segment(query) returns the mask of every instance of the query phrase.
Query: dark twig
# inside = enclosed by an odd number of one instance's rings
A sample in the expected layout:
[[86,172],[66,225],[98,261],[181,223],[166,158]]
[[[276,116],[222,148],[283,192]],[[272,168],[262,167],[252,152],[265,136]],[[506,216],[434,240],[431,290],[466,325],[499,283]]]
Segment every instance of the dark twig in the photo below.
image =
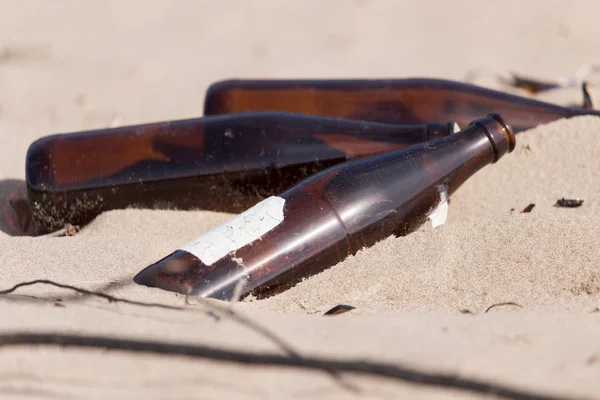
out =
[[352,310],[356,308],[355,307],[347,305],[340,304],[325,312],[323,315],[327,316],[330,315],[336,315],[344,313]]
[[44,284],[64,289],[68,289],[84,295],[99,297],[111,302],[117,302],[146,307],[152,307],[163,308],[173,310],[181,310],[181,307],[167,305],[159,303],[155,303],[141,302],[120,298],[101,292],[92,291],[82,288],[66,284],[63,284],[49,280],[38,279],[36,280],[25,282],[21,282],[10,288],[0,291],[0,295],[4,295],[12,293],[21,287],[32,286],[38,284]]
[[[49,280],[44,280],[40,279],[26,282],[19,283],[8,289],[0,291],[0,295],[5,295],[13,292],[22,287],[31,286],[38,284],[44,284],[74,291],[87,296],[93,296],[102,298],[110,302],[121,303],[143,307],[158,308],[179,311],[200,311],[193,308],[173,306],[165,304],[130,300],[113,296],[102,292],[92,291],[82,288],[66,284],[63,284]],[[259,333],[273,342],[277,345],[286,353],[291,356],[299,356],[293,348],[273,333],[249,319],[242,316],[234,312],[231,308],[223,307],[205,301],[203,305],[214,310],[227,315],[232,319],[243,324]]]
[[37,345],[35,346],[50,346],[103,349],[140,353],[180,356],[190,358],[251,365],[289,367],[311,370],[328,370],[378,376],[420,385],[457,389],[479,394],[492,395],[503,398],[519,400],[555,400],[564,398],[524,391],[507,386],[448,374],[429,373],[397,365],[371,362],[363,360],[336,360],[312,357],[292,358],[277,354],[263,354],[222,349],[201,345],[179,344],[165,342],[140,340],[48,332],[48,333],[13,332],[0,334],[0,347]]
[[[84,295],[100,297],[110,302],[117,302],[144,307],[152,307],[180,311],[197,311],[196,309],[187,307],[179,307],[158,303],[140,302],[117,297],[101,292],[92,291],[71,285],[63,284],[49,280],[39,280],[19,283],[8,289],[0,291],[0,295],[5,295],[14,292],[20,287],[31,286],[37,284],[44,284],[71,290]],[[202,298],[197,298],[207,307],[215,311],[225,314],[230,318],[255,331],[274,343],[285,353],[290,357],[299,358],[302,356],[294,350],[292,346],[275,334],[262,326],[247,318],[234,312],[232,308],[220,306],[214,303],[210,303]],[[335,371],[324,370],[329,374],[347,389],[356,392],[357,388],[349,383],[343,382],[341,378]]]
[[496,307],[505,306],[513,306],[520,307],[522,308],[523,306],[517,303],[513,302],[503,302],[501,303],[497,303],[490,306],[485,310],[485,313],[489,312],[492,309]]

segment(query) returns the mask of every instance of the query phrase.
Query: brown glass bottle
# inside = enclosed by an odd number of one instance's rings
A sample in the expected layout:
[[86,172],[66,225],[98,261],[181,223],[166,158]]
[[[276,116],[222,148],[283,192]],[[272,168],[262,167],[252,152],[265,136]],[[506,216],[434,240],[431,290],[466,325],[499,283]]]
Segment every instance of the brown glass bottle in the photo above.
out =
[[562,118],[588,114],[600,115],[598,111],[574,107],[565,107],[460,82],[437,79],[416,78],[409,79],[287,80],[227,80],[215,83],[209,87],[205,100],[204,115],[210,115],[254,111],[282,111],[322,116],[400,124],[417,124],[454,120],[461,126],[466,126],[471,121],[491,113],[498,113],[511,123],[515,133]]
[[416,231],[439,205],[447,205],[446,199],[481,168],[496,161],[515,147],[515,135],[497,114],[476,121],[457,134],[407,148],[337,165],[308,178],[279,195],[270,197],[226,223],[203,235],[138,273],[133,280],[139,284],[198,296],[229,300],[237,293],[242,297],[252,293],[260,298],[281,292],[307,277],[320,272],[362,249],[392,235],[401,236]]
[[62,228],[67,223],[83,226],[103,211],[130,207],[188,209],[203,209],[226,212],[241,212],[266,197],[279,193],[310,175],[340,162],[389,151],[445,136],[458,128],[455,123],[402,126],[273,112],[255,112],[166,122],[48,136],[33,143],[29,148],[26,161],[26,179],[33,222],[39,234]]

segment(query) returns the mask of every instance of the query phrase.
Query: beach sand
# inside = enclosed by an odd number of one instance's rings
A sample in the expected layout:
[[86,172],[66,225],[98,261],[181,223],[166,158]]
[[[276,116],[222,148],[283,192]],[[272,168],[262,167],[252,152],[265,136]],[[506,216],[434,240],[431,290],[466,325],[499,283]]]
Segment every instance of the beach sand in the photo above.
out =
[[[597,173],[600,169],[600,118],[588,116],[552,122],[518,134],[515,151],[477,173],[451,198],[448,222],[434,230],[428,226],[403,238],[389,238],[272,298],[227,304],[218,301],[197,299],[133,284],[132,277],[143,268],[234,215],[217,212],[131,209],[106,212],[72,237],[13,237],[5,226],[0,233],[0,290],[38,278],[108,294],[131,303],[86,295],[40,283],[0,296],[0,381],[0,398],[130,399],[401,398],[600,398],[600,187]],[[546,79],[570,75],[584,64],[596,62],[599,5],[593,1],[483,3],[460,1],[427,5],[407,1],[257,2],[74,1],[30,2],[4,0],[0,22],[0,201],[23,179],[25,154],[31,142],[47,134],[201,116],[206,87],[214,81],[236,77],[397,77],[426,76],[462,80],[512,91],[495,77],[515,72]],[[197,346],[178,355],[55,346],[9,346],[11,332],[48,333],[129,340]],[[559,89],[536,96],[562,105],[582,102],[579,89]],[[585,199],[582,207],[571,209],[552,207],[561,197]],[[338,303],[354,306],[353,311],[335,316],[321,316]],[[530,214],[518,212],[530,204],[536,204]]]

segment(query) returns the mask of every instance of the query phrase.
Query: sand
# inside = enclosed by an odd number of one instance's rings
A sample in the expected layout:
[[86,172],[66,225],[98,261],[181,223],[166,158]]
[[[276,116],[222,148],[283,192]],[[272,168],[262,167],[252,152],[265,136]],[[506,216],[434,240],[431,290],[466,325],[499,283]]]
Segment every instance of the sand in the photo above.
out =
[[[13,236],[0,225],[0,289],[39,278],[108,294],[137,304],[113,301],[43,284],[24,287],[0,298],[0,345],[10,332],[55,333],[202,346],[177,355],[49,346],[0,346],[0,395],[1,399],[210,398],[317,398],[321,399],[386,398],[600,398],[600,249],[600,188],[596,172],[600,170],[600,118],[580,117],[550,123],[519,134],[515,151],[477,173],[451,199],[448,223],[433,230],[428,226],[404,238],[389,238],[275,297],[232,304],[196,299],[133,284],[130,278],[144,267],[233,216],[225,213],[163,210],[117,210],[105,213],[72,237],[38,238]],[[514,71],[548,80],[572,74],[584,64],[597,62],[598,5],[591,1],[472,2],[424,3],[403,1],[260,2],[74,1],[31,2],[4,0],[0,20],[0,198],[4,200],[14,183],[24,180],[24,154],[32,141],[46,134],[201,116],[205,88],[214,81],[234,77],[394,77],[427,76],[461,80],[513,91],[496,78]],[[579,89],[557,89],[536,97],[559,104],[580,104]],[[552,207],[561,197],[585,199],[576,210]],[[339,303],[356,307],[348,313],[326,317],[321,314]],[[518,213],[530,203],[536,204],[531,213]]]

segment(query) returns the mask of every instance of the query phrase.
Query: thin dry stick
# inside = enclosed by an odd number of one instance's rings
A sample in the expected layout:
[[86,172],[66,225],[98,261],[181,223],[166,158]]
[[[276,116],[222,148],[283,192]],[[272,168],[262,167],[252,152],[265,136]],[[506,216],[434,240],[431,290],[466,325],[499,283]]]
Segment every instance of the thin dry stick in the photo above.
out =
[[447,374],[439,374],[420,371],[411,368],[390,364],[371,362],[359,359],[346,361],[312,357],[292,358],[277,354],[254,353],[222,349],[201,345],[180,344],[157,341],[148,341],[100,336],[89,336],[50,332],[45,333],[13,332],[0,334],[0,347],[25,346],[31,345],[105,349],[129,352],[179,356],[196,359],[201,359],[249,365],[289,367],[311,370],[329,370],[337,372],[348,372],[383,377],[418,385],[457,389],[479,394],[489,395],[516,400],[557,400],[566,398],[535,393],[517,389],[504,385]]
[[505,306],[513,306],[520,307],[522,308],[523,306],[517,303],[513,302],[503,302],[501,303],[497,303],[490,306],[485,310],[485,313],[489,312],[492,309],[496,307]]
[[[8,289],[0,291],[0,295],[5,295],[14,292],[21,287],[32,286],[38,284],[44,284],[74,291],[83,295],[99,297],[111,302],[120,303],[144,307],[157,308],[179,311],[201,311],[191,308],[173,306],[159,303],[143,302],[125,299],[117,297],[101,292],[92,291],[71,285],[56,282],[49,280],[40,279],[31,281],[19,283]],[[220,312],[228,316],[232,319],[254,330],[276,344],[282,350],[290,356],[299,356],[292,346],[284,341],[276,335],[253,321],[236,313],[228,307],[223,307],[206,301],[202,304],[214,311]]]
[[[74,291],[85,295],[103,298],[111,302],[119,302],[127,304],[145,307],[153,307],[181,311],[197,310],[190,308],[186,308],[156,303],[140,302],[116,297],[100,292],[90,291],[86,289],[70,285],[58,283],[50,280],[36,280],[20,283],[8,289],[0,291],[0,295],[9,294],[21,287],[30,286],[37,284],[45,284]],[[274,343],[285,353],[291,357],[300,358],[301,356],[293,347],[278,336],[271,332],[267,329],[251,320],[237,313],[230,307],[223,307],[216,304],[205,301],[203,304],[214,311],[221,312],[237,322],[259,333]],[[334,371],[328,370],[324,370],[329,374],[347,389],[355,392],[359,390],[348,382],[343,381],[342,377]],[[201,301],[206,299],[198,298]],[[188,299],[186,295],[186,305]]]

